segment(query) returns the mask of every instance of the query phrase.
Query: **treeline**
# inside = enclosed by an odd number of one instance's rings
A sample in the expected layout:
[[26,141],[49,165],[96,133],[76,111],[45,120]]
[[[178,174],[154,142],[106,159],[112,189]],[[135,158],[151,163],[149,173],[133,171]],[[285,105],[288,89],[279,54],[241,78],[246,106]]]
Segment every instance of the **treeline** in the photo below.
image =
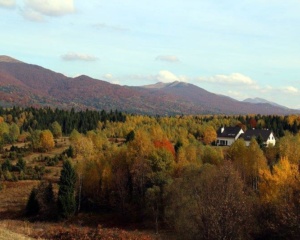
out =
[[119,121],[122,122],[126,121],[126,116],[122,112],[114,111],[107,112],[103,110],[101,112],[97,111],[90,110],[82,111],[76,111],[72,108],[71,110],[67,110],[47,108],[22,108],[18,107],[8,108],[4,108],[0,107],[0,114],[4,119],[5,122],[12,123],[16,123],[20,127],[20,131],[29,131],[30,129],[37,130],[37,129],[41,130],[48,129],[50,124],[56,121],[61,125],[63,134],[69,135],[73,129],[77,129],[79,131],[83,133],[96,128],[99,122],[115,122]]
[[32,141],[34,146],[35,136],[41,132],[47,130],[51,130],[55,138],[64,135],[69,135],[74,128],[83,133],[96,128],[101,125],[104,129],[107,122],[126,122],[126,115],[120,112],[116,111],[105,112],[104,110],[100,112],[88,110],[76,112],[73,108],[70,111],[57,109],[45,108],[26,108],[24,109],[17,107],[6,109],[0,107],[0,145],[9,144],[16,142]]

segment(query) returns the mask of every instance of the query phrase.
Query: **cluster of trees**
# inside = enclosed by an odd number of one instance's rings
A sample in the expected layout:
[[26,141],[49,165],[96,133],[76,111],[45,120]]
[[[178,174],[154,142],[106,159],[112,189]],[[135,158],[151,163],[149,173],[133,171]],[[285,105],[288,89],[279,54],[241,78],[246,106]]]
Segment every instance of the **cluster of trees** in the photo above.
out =
[[261,129],[263,128],[268,129],[272,129],[276,137],[282,137],[286,134],[283,132],[287,131],[291,132],[295,134],[299,132],[300,128],[300,116],[296,115],[281,116],[273,115],[263,116],[265,115],[256,115],[252,116],[240,116],[237,118],[241,123],[241,124],[247,128],[256,128]]
[[0,114],[8,124],[14,123],[18,125],[21,131],[30,131],[30,129],[37,129],[41,130],[48,129],[50,124],[56,121],[59,123],[62,129],[62,134],[69,135],[73,129],[77,129],[79,131],[84,133],[88,131],[96,128],[99,122],[126,122],[126,115],[120,112],[116,111],[112,111],[108,112],[104,111],[104,110],[100,112],[91,110],[81,111],[75,111],[74,109],[68,110],[57,109],[47,108],[32,108],[34,107],[26,108],[15,107],[11,108],[4,108],[0,107]]
[[[104,129],[100,126],[96,129],[83,134],[75,130],[71,133],[70,138],[74,154],[74,163],[77,175],[76,193],[77,203],[77,210],[99,210],[103,209],[116,211],[127,220],[143,222],[152,225],[158,232],[162,225],[171,227],[187,239],[213,239],[217,238],[242,239],[254,238],[261,239],[290,239],[300,235],[300,210],[299,200],[300,186],[299,171],[300,135],[286,132],[284,137],[279,140],[277,146],[261,149],[256,140],[252,139],[250,146],[246,147],[244,140],[238,140],[228,148],[214,147],[204,142],[206,130],[215,125],[214,119],[197,124],[194,117],[163,118],[142,116],[129,116],[125,123],[108,123]],[[109,141],[109,137],[121,137],[127,140],[120,146]]]
[[55,198],[52,184],[51,182],[47,183],[42,181],[37,188],[33,188],[28,199],[25,211],[26,216],[36,218],[40,220],[42,219],[47,220],[51,219],[52,220],[59,218],[66,218],[75,214],[76,208],[75,192],[76,176],[75,170],[70,161],[66,160],[63,165],[59,182],[59,190],[57,200],[56,202]]

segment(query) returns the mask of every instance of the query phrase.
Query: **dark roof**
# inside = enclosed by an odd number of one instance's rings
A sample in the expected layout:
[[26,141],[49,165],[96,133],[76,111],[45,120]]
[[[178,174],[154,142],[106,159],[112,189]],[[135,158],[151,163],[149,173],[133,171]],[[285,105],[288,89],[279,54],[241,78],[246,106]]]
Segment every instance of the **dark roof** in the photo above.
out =
[[217,137],[231,138],[235,138],[240,131],[242,129],[239,127],[224,127],[224,131],[222,133],[221,130],[223,128],[220,128],[217,132]]
[[267,141],[269,137],[272,132],[271,130],[263,129],[249,129],[243,134],[241,134],[239,138],[243,138],[244,140],[249,141],[253,138],[257,138],[260,134],[265,143]]

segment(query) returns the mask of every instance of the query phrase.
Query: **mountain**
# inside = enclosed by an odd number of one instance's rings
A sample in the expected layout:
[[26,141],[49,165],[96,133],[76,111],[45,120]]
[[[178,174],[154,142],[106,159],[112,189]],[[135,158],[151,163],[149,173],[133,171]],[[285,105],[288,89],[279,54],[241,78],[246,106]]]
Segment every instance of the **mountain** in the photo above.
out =
[[280,105],[274,102],[266,100],[267,99],[258,98],[259,97],[255,98],[248,98],[242,101],[245,102],[257,104],[262,104],[260,103],[266,104],[270,104],[270,105],[283,108],[288,109],[288,108],[282,105]]
[[11,106],[15,105],[24,106],[33,106],[38,107],[47,106],[63,108],[88,109],[107,110],[116,109],[130,113],[157,115],[194,114],[247,114],[251,113],[270,114],[287,114],[297,111],[277,106],[273,106],[268,103],[255,104],[246,102],[241,102],[225,96],[214,94],[192,84],[182,82],[162,83],[139,87],[122,86],[91,78],[84,75],[75,78],[71,78],[36,65],[28,64],[17,60],[7,56],[0,56],[0,106]]
[[191,103],[196,104],[203,109],[207,111],[209,110],[214,113],[224,114],[247,114],[251,113],[270,114],[289,114],[299,110],[292,110],[280,105],[266,101],[267,102],[241,102],[227,96],[219,95],[209,92],[204,89],[189,83],[181,82],[176,81],[172,83],[165,83],[159,82],[155,84],[151,85],[144,86],[144,88],[154,90],[161,93],[167,93],[177,97],[182,98],[187,101]]

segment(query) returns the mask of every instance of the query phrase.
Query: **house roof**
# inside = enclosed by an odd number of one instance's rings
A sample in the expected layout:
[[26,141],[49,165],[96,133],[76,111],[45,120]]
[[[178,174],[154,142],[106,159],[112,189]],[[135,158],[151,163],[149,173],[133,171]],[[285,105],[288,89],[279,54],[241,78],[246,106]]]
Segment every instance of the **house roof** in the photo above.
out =
[[224,127],[224,131],[222,133],[221,130],[223,128],[220,128],[217,132],[217,137],[230,138],[235,138],[240,131],[242,129],[239,127]]
[[269,137],[272,132],[271,130],[263,129],[247,129],[245,133],[241,134],[239,138],[243,138],[245,141],[249,141],[253,138],[257,138],[260,134],[265,143],[267,141]]

